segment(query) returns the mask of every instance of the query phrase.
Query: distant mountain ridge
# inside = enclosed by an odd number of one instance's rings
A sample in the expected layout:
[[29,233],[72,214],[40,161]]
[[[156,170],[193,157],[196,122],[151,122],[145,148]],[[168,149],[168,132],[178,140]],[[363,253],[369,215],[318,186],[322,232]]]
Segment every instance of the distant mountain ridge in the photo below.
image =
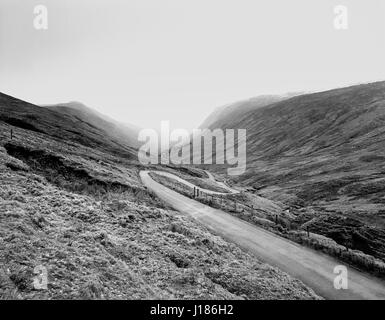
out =
[[0,120],[13,126],[49,135],[59,139],[71,141],[79,143],[89,147],[99,149],[130,158],[136,158],[136,135],[134,129],[120,127],[95,111],[78,103],[74,103],[60,106],[44,107],[38,106],[5,94],[0,93]]
[[137,139],[140,128],[136,126],[130,124],[122,123],[87,106],[79,102],[74,101],[72,102],[55,104],[53,105],[44,105],[44,107],[54,110],[63,114],[71,115],[77,118],[94,126],[103,128],[110,135],[115,137],[120,140],[126,140],[126,143],[135,148],[139,148],[140,144]]
[[216,108],[204,121],[199,127],[203,129],[207,128],[212,129],[219,128],[225,126],[229,123],[236,118],[241,117],[247,112],[261,108],[273,103],[285,100],[297,95],[299,95],[302,93],[288,93],[281,95],[262,95],[232,103]]

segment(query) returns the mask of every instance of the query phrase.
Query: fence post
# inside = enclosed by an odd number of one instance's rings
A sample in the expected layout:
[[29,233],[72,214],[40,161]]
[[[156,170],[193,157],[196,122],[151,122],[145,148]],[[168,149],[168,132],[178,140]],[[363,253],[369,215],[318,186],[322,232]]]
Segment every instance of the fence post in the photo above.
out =
[[194,187],[194,188],[193,192],[194,190],[193,198],[195,198],[196,194],[196,187]]
[[10,134],[11,132],[11,141],[13,138],[13,130],[12,128]]

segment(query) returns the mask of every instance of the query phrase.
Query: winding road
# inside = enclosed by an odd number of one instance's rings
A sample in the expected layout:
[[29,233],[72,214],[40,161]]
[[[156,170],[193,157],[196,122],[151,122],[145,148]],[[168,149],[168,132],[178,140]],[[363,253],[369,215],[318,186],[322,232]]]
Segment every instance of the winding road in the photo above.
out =
[[[175,191],[170,189],[155,181],[151,178],[148,171],[141,171],[140,176],[144,185],[177,211],[190,215],[214,233],[235,244],[269,264],[275,266],[301,281],[311,288],[319,295],[327,299],[345,300],[350,299],[360,300],[365,299],[385,299],[385,282],[348,266],[348,289],[335,289],[334,280],[339,275],[334,273],[335,267],[344,263],[324,254],[295,243],[235,217],[223,211],[215,209],[182,195]],[[172,174],[159,171],[150,171],[170,177],[189,186],[194,185]],[[203,190],[213,194],[211,190]],[[228,188],[235,192],[235,189]],[[213,181],[213,176],[209,176]]]
[[167,177],[184,184],[189,187],[192,188],[196,187],[197,188],[201,191],[207,194],[214,195],[223,195],[231,193],[234,194],[239,193],[239,191],[228,186],[222,182],[217,182],[213,176],[212,175],[212,174],[207,171],[206,172],[209,178],[208,179],[214,182],[223,189],[229,191],[226,193],[213,191],[211,190],[202,188],[191,183],[171,173],[162,171],[152,171],[155,173],[162,176]]

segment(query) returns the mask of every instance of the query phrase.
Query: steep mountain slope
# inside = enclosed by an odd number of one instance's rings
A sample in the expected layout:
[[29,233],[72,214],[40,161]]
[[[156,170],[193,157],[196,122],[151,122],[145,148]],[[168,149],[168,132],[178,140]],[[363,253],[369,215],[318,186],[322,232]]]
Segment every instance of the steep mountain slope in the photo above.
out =
[[[247,170],[245,174],[235,177],[233,181],[252,188],[261,195],[282,203],[297,216],[296,221],[312,231],[326,235],[340,243],[380,257],[385,259],[385,82],[378,82],[294,97],[289,99],[247,112],[242,117],[231,117],[221,128],[247,129]],[[222,172],[223,168],[214,165],[210,168]]]
[[108,125],[107,121],[101,119],[98,121],[96,114],[89,110],[77,111],[58,112],[58,110],[37,106],[1,93],[0,94],[0,120],[13,126],[52,136],[62,140],[75,142],[90,147],[108,151],[120,155],[132,158],[137,156],[134,146],[129,143],[135,139],[128,134],[123,137],[123,132],[120,136],[114,132],[110,133],[109,129],[113,124]]
[[52,105],[43,106],[53,110],[68,115],[75,117],[78,121],[82,122],[86,122],[91,125],[95,127],[101,128],[111,136],[115,138],[116,140],[135,148],[141,147],[137,139],[138,133],[140,128],[130,124],[121,123],[84,105],[84,104],[77,102],[71,102],[67,103]]
[[345,153],[353,150],[354,146],[378,148],[383,141],[385,110],[384,106],[385,92],[385,82],[352,87],[296,97],[285,101],[279,102],[257,110],[246,113],[242,118],[234,118],[233,123],[228,123],[227,127],[247,128],[250,144],[248,149],[253,156],[269,157],[307,154],[327,148],[331,150],[339,150]]

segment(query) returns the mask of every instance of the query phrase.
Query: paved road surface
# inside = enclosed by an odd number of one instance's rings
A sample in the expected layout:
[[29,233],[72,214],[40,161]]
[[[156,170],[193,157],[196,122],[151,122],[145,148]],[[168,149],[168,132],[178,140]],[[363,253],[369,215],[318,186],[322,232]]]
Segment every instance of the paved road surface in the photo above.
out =
[[[329,256],[299,245],[221,211],[202,204],[192,199],[186,197],[156,182],[149,176],[148,171],[141,171],[140,175],[144,185],[176,210],[190,215],[216,234],[236,244],[269,264],[277,267],[303,282],[310,287],[317,293],[327,299],[385,299],[385,282],[348,267],[348,290],[335,290],[333,283],[336,276],[333,271],[336,266],[344,264]],[[172,175],[175,179],[178,177]]]

